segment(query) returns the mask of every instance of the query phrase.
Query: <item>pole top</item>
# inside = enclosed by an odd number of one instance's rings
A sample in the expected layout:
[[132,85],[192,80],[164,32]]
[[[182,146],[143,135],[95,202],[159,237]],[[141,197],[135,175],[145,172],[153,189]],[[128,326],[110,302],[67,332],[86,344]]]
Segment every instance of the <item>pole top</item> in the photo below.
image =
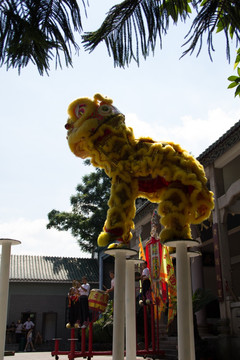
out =
[[145,260],[139,259],[135,259],[127,258],[128,263],[129,262],[133,262],[135,265],[142,264],[146,261]]
[[124,255],[125,255],[126,258],[133,256],[137,254],[137,251],[132,249],[126,248],[112,248],[105,250],[104,253],[110,255],[115,256],[119,254]]
[[178,240],[168,240],[163,242],[163,245],[173,247],[177,247],[179,245],[186,245],[187,247],[191,247],[200,246],[200,244],[201,244],[199,240],[191,239],[180,239]]
[[6,244],[14,245],[18,245],[21,244],[21,241],[12,239],[4,238],[0,238],[0,245],[2,245],[2,246]]

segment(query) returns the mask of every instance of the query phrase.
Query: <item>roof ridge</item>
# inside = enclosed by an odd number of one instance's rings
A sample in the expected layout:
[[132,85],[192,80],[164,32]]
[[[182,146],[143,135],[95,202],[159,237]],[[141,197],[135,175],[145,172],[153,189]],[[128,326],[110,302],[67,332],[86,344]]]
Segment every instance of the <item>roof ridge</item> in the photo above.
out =
[[81,279],[85,274],[90,282],[97,283],[99,270],[98,267],[98,260],[91,258],[81,258],[59,257],[54,257],[35,255],[11,255],[10,268],[10,281],[19,281],[44,282],[48,281],[59,282],[70,282],[75,279]]
[[47,258],[55,258],[60,259],[58,258],[65,259],[77,259],[86,260],[93,259],[91,258],[76,257],[60,256],[44,255],[39,255],[23,254],[11,254],[11,257],[30,257]]
[[[239,120],[217,140],[201,153],[197,158],[202,164],[205,167],[211,163],[212,163],[225,152],[238,141],[240,140],[240,120]],[[219,148],[218,151],[215,151],[216,148]],[[227,141],[230,140],[232,141]]]

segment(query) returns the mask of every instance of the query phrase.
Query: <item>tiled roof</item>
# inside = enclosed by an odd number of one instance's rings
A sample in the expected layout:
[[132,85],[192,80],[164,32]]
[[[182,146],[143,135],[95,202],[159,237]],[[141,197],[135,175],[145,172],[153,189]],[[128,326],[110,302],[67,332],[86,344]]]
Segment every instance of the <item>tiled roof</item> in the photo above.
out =
[[70,282],[75,279],[80,279],[84,276],[87,276],[88,282],[91,283],[98,283],[99,279],[98,278],[99,271],[97,259],[81,258],[52,257],[48,256],[14,255],[11,255],[10,268],[10,282]]
[[215,142],[211,145],[202,153],[197,158],[204,167],[205,167],[211,164],[219,157],[223,154],[234,145],[238,142],[240,141],[240,120],[234,125],[224,134]]

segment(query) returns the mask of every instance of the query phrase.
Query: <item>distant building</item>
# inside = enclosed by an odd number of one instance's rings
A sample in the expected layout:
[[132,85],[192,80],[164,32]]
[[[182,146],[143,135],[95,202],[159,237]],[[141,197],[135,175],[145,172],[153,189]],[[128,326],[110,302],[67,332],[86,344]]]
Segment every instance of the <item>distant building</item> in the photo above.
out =
[[94,259],[71,258],[42,256],[11,255],[10,268],[9,296],[8,307],[7,324],[11,324],[12,321],[16,322],[20,319],[24,322],[29,316],[35,324],[35,334],[39,332],[43,338],[44,342],[56,337],[61,337],[64,341],[71,336],[65,326],[67,321],[67,295],[74,279],[81,280],[82,276],[86,275],[91,288],[98,288],[98,281],[99,275],[98,260]]

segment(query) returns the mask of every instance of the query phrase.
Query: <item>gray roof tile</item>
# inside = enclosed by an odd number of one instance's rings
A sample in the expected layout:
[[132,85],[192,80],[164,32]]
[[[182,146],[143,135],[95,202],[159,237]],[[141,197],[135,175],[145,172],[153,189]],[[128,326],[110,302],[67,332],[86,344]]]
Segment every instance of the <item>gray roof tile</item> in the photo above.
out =
[[11,255],[10,268],[10,282],[70,282],[74,279],[80,279],[84,276],[87,276],[88,282],[91,283],[97,283],[99,271],[97,259],[81,258],[52,257],[48,256],[14,255]]
[[228,150],[234,145],[238,142],[240,141],[240,120],[236,123],[225,133],[216,141],[211,145],[202,153],[197,158],[200,163],[205,167],[213,163],[214,163],[214,161]]

